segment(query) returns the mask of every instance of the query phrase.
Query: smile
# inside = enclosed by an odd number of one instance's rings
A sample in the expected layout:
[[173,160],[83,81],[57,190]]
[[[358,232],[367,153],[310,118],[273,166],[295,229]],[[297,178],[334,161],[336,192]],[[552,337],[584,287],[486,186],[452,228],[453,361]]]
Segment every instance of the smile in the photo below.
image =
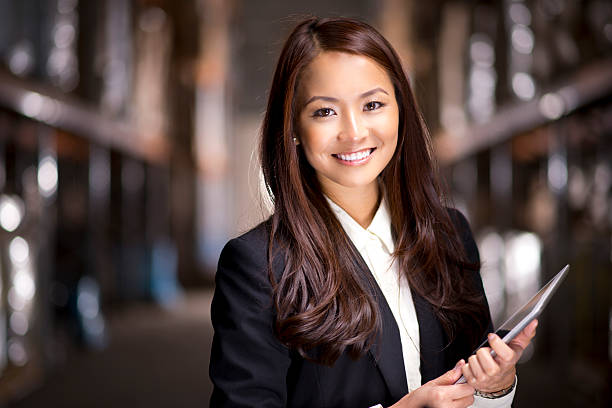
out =
[[351,164],[353,165],[365,163],[367,161],[368,161],[375,149],[376,148],[368,148],[355,152],[344,153],[332,154],[333,158],[334,157],[345,164]]

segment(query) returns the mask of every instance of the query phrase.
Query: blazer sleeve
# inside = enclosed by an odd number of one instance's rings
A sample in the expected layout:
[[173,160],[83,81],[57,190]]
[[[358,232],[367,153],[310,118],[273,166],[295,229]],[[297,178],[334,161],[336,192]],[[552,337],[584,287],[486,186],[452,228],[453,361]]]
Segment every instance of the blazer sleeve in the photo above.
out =
[[480,267],[480,258],[478,249],[468,222],[464,215],[459,210],[453,209],[449,209],[449,213],[461,240],[469,262]]
[[268,277],[265,239],[249,239],[244,236],[232,240],[226,245],[221,254],[215,279],[216,285],[211,308],[211,315],[214,333],[209,372],[214,386],[210,407],[286,407],[287,394],[286,377],[291,360],[288,349],[281,344],[275,336],[273,328],[275,316],[272,299],[272,289]]
[[455,209],[450,209],[450,215],[461,240],[469,262],[475,266],[472,276],[474,287],[483,296],[483,301],[486,307],[486,316],[487,320],[486,331],[483,335],[481,341],[485,340],[487,334],[494,331],[487,300],[480,272],[480,257],[478,249],[468,222],[464,215],[459,211]]

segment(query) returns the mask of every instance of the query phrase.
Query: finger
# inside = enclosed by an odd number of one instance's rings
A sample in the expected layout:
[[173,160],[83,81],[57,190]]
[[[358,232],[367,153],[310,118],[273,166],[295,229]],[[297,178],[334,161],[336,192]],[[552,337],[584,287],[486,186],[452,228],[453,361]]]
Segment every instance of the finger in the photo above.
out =
[[489,344],[495,352],[502,363],[510,364],[516,358],[516,354],[514,350],[501,339],[498,335],[491,333],[488,337]]
[[452,401],[460,400],[468,396],[473,395],[475,391],[474,387],[467,384],[459,384],[455,385],[438,386],[438,385],[428,386],[428,396],[426,399],[430,404],[432,406],[441,406],[446,407],[451,406]]
[[449,387],[446,387],[445,391],[445,395],[448,400],[458,400],[474,394],[475,388],[468,384],[457,384]]
[[450,370],[441,376],[430,382],[436,385],[451,385],[455,383],[461,376],[462,368],[465,364],[464,360],[460,360],[453,369]]
[[476,380],[473,373],[472,374],[471,368],[469,364],[467,364],[461,367],[462,373],[466,381],[466,383],[471,384],[475,384]]
[[510,343],[510,347],[516,350],[518,346],[521,350],[525,349],[535,335],[536,333],[536,328],[538,324],[537,319],[534,319],[531,323],[520,332]]
[[[473,355],[468,359],[471,370],[475,377],[478,381],[482,381],[486,380],[486,373],[481,365],[477,355]],[[483,348],[478,351],[481,352],[490,352],[490,349],[486,348]]]
[[535,319],[524,329],[527,330],[529,336],[532,338],[534,337],[536,333],[536,329],[538,324],[539,323],[537,319]]
[[462,398],[452,401],[450,405],[449,406],[453,408],[463,408],[468,407],[473,405],[474,401],[474,397],[473,393],[470,395],[468,395]]
[[[476,354],[477,359],[482,370],[489,376],[494,376],[498,374],[501,370],[498,364],[493,358],[490,353],[490,351],[483,348],[478,350]],[[507,346],[504,342],[504,346],[507,347]]]
[[467,366],[469,367],[470,373],[472,375],[465,377],[470,385],[474,385],[478,382],[484,380],[486,376],[479,363],[476,355],[473,355],[468,358],[468,362]]
[[468,384],[458,384],[453,386],[454,389],[455,387],[455,391],[453,395],[454,399],[459,399],[471,396],[473,396],[475,392],[475,388],[472,386]]

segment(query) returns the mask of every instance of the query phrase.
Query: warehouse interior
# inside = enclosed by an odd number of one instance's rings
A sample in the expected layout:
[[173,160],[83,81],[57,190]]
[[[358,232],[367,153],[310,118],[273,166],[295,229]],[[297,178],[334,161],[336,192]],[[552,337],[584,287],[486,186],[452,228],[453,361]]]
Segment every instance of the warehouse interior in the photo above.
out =
[[401,56],[434,143],[436,159],[453,204],[467,216],[477,240],[482,262],[481,272],[494,323],[499,324],[568,263],[572,271],[540,319],[537,336],[519,364],[515,406],[609,407],[612,402],[612,49],[612,3],[605,0],[431,0],[250,1],[246,0],[0,0],[0,329],[0,407],[140,407],[207,406],[212,386],[207,374],[212,334],[210,307],[218,258],[224,243],[265,219],[269,213],[257,159],[258,134],[273,70],[284,40],[296,22],[306,15],[354,17],[369,22],[386,36]]

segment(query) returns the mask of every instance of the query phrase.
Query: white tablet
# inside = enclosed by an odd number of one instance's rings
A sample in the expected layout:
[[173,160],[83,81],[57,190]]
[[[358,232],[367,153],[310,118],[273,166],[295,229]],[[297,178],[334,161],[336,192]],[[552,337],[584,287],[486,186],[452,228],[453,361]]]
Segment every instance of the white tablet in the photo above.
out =
[[[569,270],[569,265],[567,265],[559,272],[544,286],[522,307],[503,323],[495,332],[505,343],[509,343],[513,339],[532,321],[539,316],[559,286],[566,276]],[[489,345],[486,339],[477,349]],[[462,376],[456,383],[465,383],[466,379]],[[495,357],[495,352],[491,349],[491,355]]]

